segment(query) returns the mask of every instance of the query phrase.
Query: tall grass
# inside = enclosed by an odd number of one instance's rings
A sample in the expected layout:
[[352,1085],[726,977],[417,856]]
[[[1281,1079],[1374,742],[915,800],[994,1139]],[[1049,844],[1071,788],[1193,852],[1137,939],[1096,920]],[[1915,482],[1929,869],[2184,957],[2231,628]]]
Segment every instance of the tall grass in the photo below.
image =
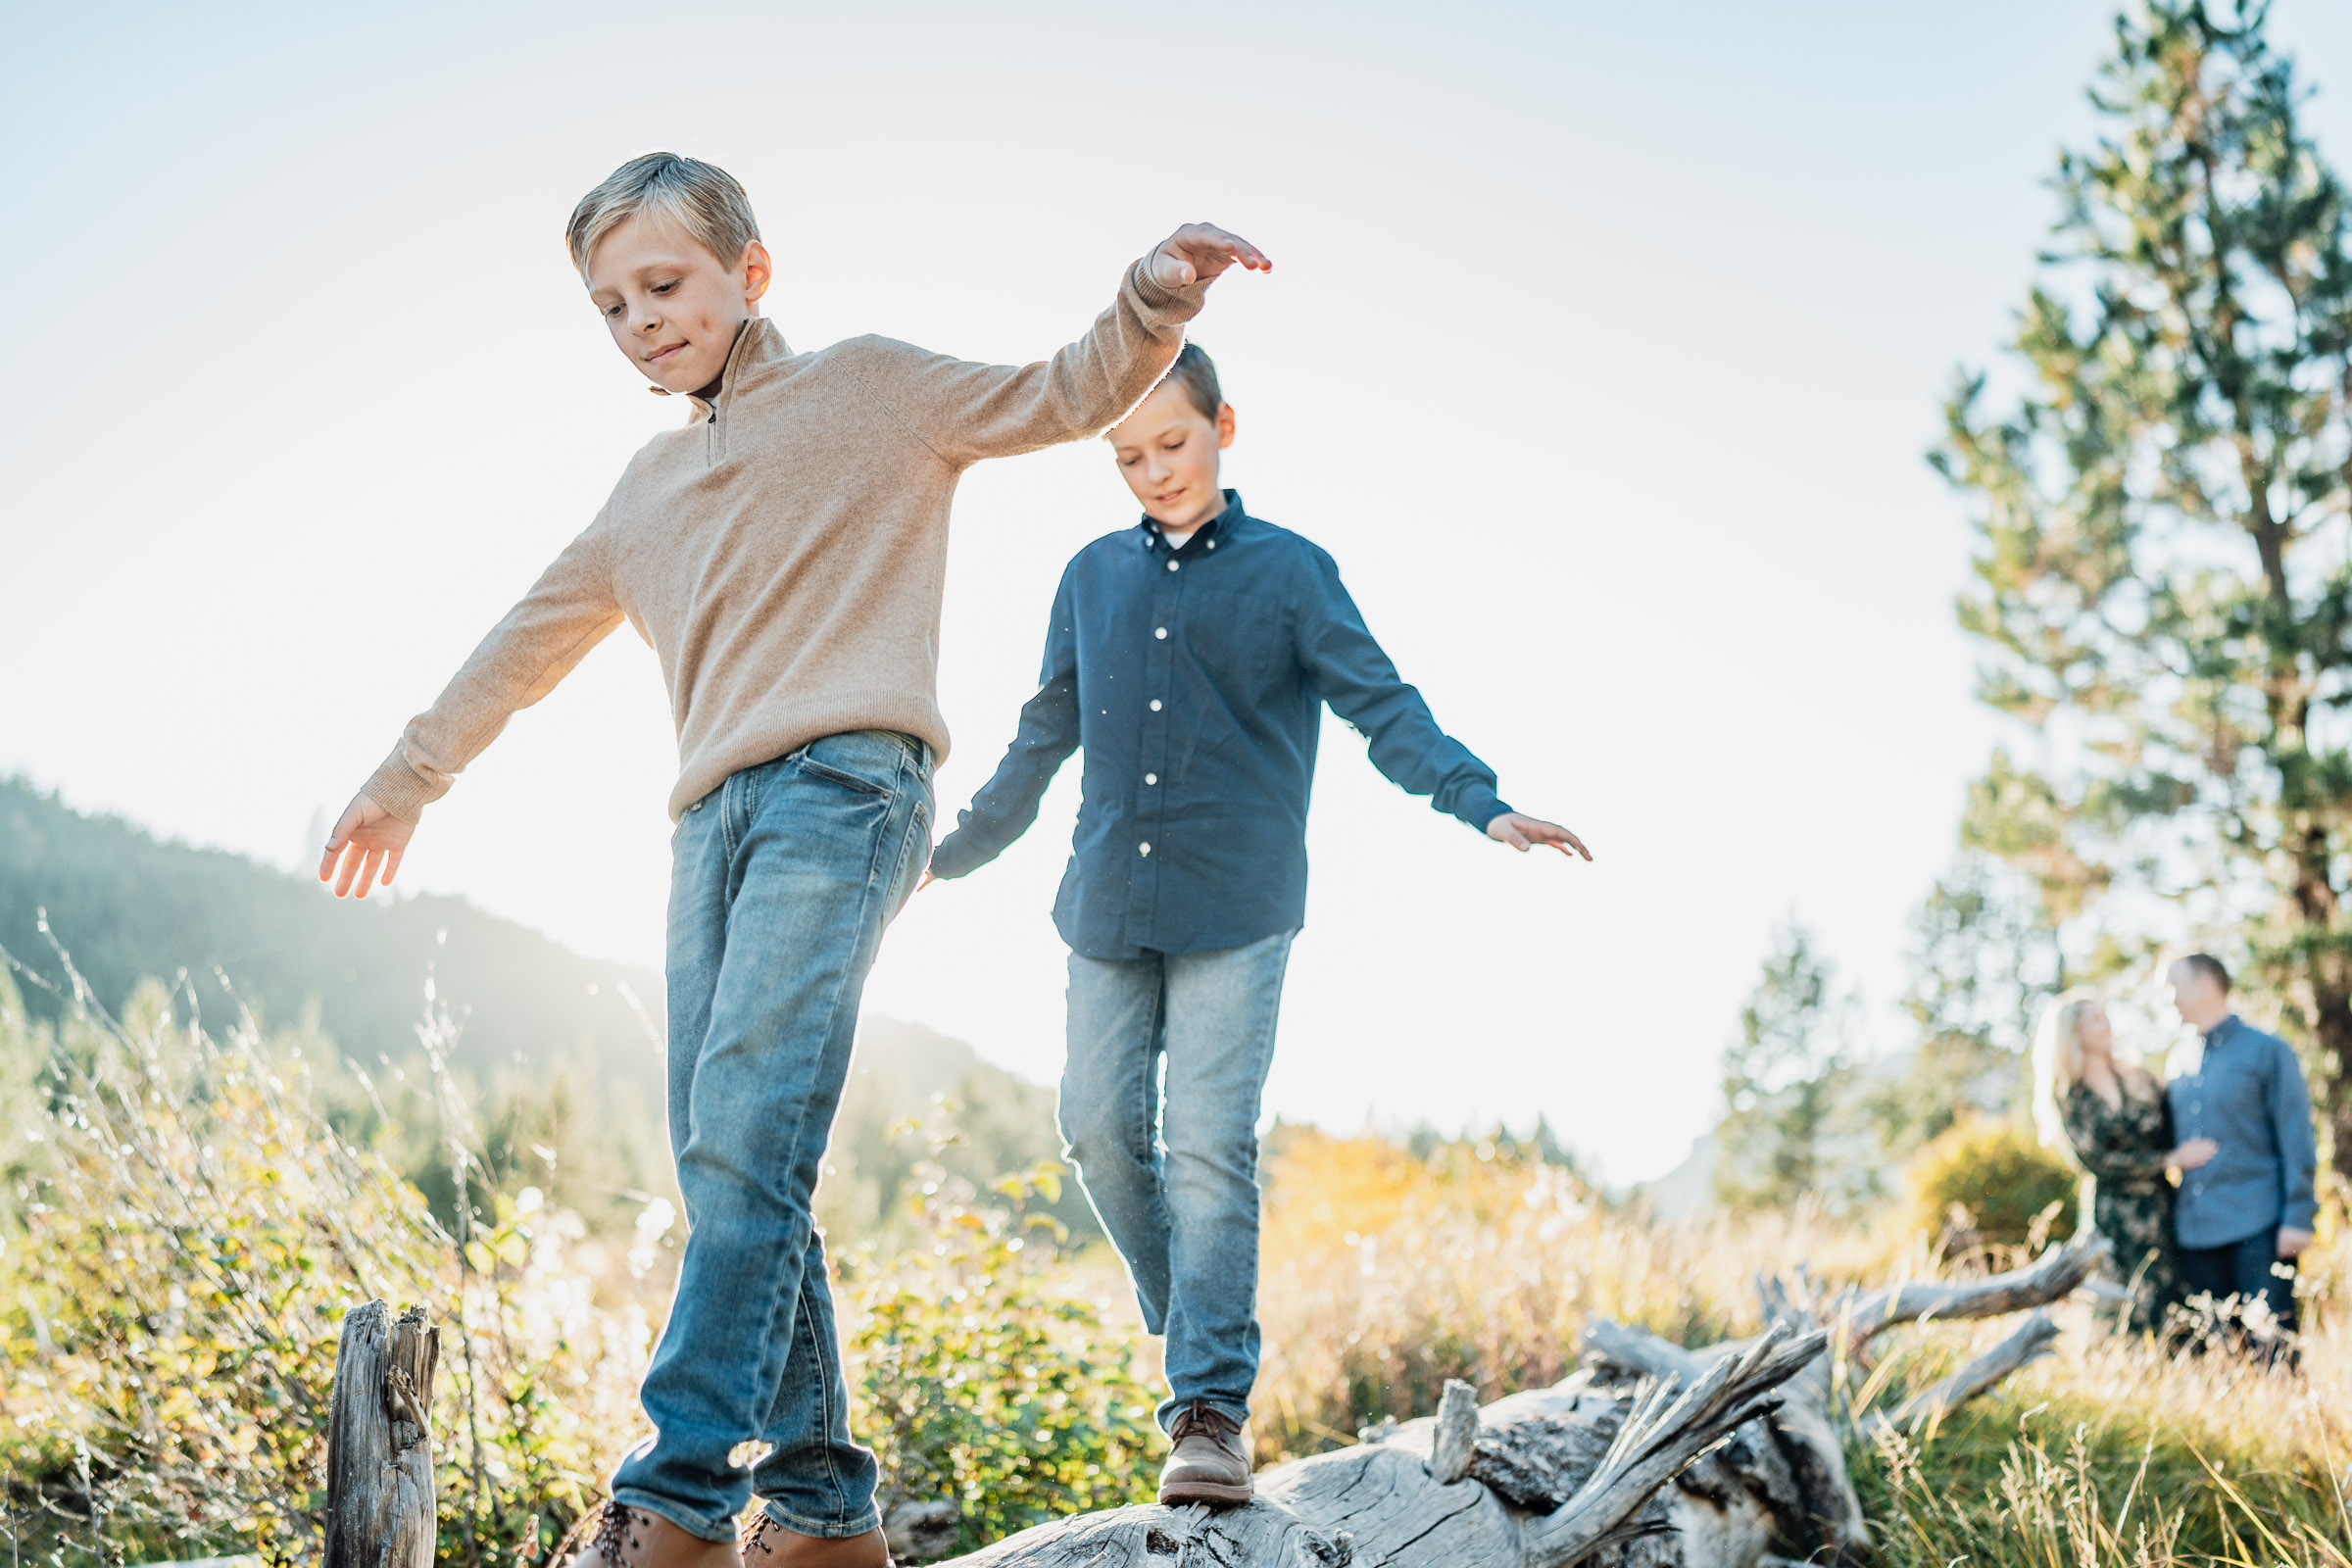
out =
[[[1566,1170],[1513,1159],[1489,1145],[1446,1145],[1425,1161],[1377,1139],[1337,1140],[1311,1133],[1293,1139],[1271,1161],[1261,1310],[1269,1349],[1259,1391],[1265,1454],[1329,1447],[1382,1417],[1431,1413],[1446,1377],[1468,1378],[1487,1399],[1555,1381],[1575,1367],[1577,1338],[1588,1317],[1614,1317],[1693,1346],[1761,1329],[1756,1278],[1804,1265],[1821,1285],[1876,1285],[1938,1266],[1923,1234],[1833,1224],[1816,1212],[1665,1225],[1600,1202]],[[1849,1464],[1888,1566],[2228,1564],[2352,1568],[2352,1348],[2332,1298],[2348,1250],[2337,1206],[2305,1272],[2313,1290],[2300,1372],[2272,1371],[2230,1353],[2179,1354],[2104,1327],[2086,1304],[2062,1305],[2060,1348],[1921,1437],[1849,1443]],[[1839,1391],[1849,1415],[1899,1402],[1902,1392],[1947,1372],[2015,1326],[1995,1320],[1914,1326],[1885,1337]]]
[[[0,982],[0,1552],[60,1568],[248,1549],[288,1564],[317,1551],[323,1414],[341,1313],[371,1295],[428,1303],[445,1336],[435,1420],[445,1563],[529,1564],[593,1501],[618,1453],[643,1431],[633,1396],[668,1288],[675,1217],[647,1200],[639,1228],[595,1231],[534,1188],[497,1187],[427,1020],[420,1094],[361,1129],[328,1113],[331,1053],[302,1036],[269,1038],[234,1010],[217,1032],[194,1023],[194,992],[145,991],[119,1022],[81,1002],[57,1032],[30,1023]],[[1600,1200],[1573,1172],[1484,1142],[1442,1145],[1424,1158],[1381,1140],[1291,1131],[1270,1155],[1260,1300],[1266,1347],[1256,1424],[1262,1459],[1348,1444],[1364,1424],[1433,1411],[1446,1378],[1466,1377],[1489,1398],[1567,1375],[1586,1321],[1608,1315],[1694,1345],[1759,1327],[1754,1278],[1805,1263],[1823,1284],[1871,1284],[1945,1265],[1904,1225],[1839,1225],[1815,1212],[1665,1226]],[[2339,1203],[2307,1269],[2312,1322],[2297,1375],[2223,1355],[2170,1356],[2068,1305],[2060,1350],[1922,1436],[1852,1442],[1848,1457],[1886,1566],[2215,1564],[2352,1568],[2352,1349],[2337,1302],[2348,1262]],[[988,1194],[925,1166],[906,1248],[892,1254],[834,1238],[860,1434],[877,1446],[900,1500],[952,1500],[964,1546],[1054,1513],[1145,1495],[1157,1452],[1146,1421],[1156,1355],[1124,1300],[1115,1259],[1057,1248],[1052,1218],[1028,1200],[1050,1170]],[[1916,1326],[1889,1336],[1839,1391],[1849,1415],[1890,1402],[2005,1331],[1999,1323]],[[378,1147],[401,1116],[428,1118],[463,1203],[441,1220]]]

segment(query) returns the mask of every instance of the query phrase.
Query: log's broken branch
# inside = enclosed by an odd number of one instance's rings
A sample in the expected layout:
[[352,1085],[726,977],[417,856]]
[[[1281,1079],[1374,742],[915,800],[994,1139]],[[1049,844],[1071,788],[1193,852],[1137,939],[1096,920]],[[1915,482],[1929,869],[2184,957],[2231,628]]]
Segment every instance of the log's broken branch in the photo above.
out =
[[2111,1247],[2107,1239],[2087,1230],[2027,1266],[1973,1281],[1908,1281],[1850,1298],[1830,1320],[1845,1354],[1857,1353],[1884,1331],[1909,1321],[1995,1316],[2040,1306],[2067,1296],[2083,1282]]
[[1450,1486],[1468,1476],[1475,1453],[1479,1421],[1476,1392],[1470,1383],[1450,1378],[1445,1384],[1429,1459],[1425,1467],[1429,1478],[1441,1486]]
[[1864,1422],[1865,1430],[1874,1433],[1898,1429],[1916,1433],[1937,1424],[1953,1408],[1999,1383],[2013,1372],[2051,1352],[2051,1343],[2061,1331],[2045,1312],[2036,1309],[2018,1330],[1951,1375],[1911,1396],[1892,1412],[1873,1412]]
[[1686,1384],[1696,1380],[1705,1365],[1697,1354],[1647,1331],[1607,1319],[1595,1319],[1587,1324],[1582,1340],[1590,1360],[1672,1385]]
[[1771,1407],[1766,1397],[1823,1351],[1827,1335],[1818,1330],[1791,1338],[1787,1329],[1775,1326],[1739,1354],[1717,1361],[1677,1396],[1662,1383],[1638,1396],[1601,1464],[1574,1497],[1529,1528],[1527,1568],[1559,1568],[1582,1560],[1622,1536],[1626,1525],[1654,1492],[1740,1426]]

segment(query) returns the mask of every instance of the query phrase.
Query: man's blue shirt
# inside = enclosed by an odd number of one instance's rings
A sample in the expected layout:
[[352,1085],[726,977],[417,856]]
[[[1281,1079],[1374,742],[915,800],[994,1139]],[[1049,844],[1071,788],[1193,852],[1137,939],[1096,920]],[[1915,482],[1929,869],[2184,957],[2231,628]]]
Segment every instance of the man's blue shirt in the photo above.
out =
[[1323,703],[1368,737],[1371,760],[1393,781],[1479,830],[1504,810],[1494,772],[1443,730],[1368,631],[1329,554],[1298,535],[1248,515],[1230,489],[1226,511],[1173,550],[1150,521],[1092,542],[1070,562],[1055,596],[1039,692],[1023,709],[1017,735],[996,773],[931,858],[937,876],[959,877],[992,859],[1034,821],[1048,783],[1073,750],[1084,749],[1081,806],[1071,858],[1054,906],[1055,925],[1076,954],[1101,959],[1228,949],[1303,925],[1306,874],[1304,829]]
[[2203,1249],[2227,1246],[2279,1226],[2310,1230],[2315,1216],[2316,1135],[2307,1084],[2295,1054],[2282,1040],[2248,1025],[2232,1013],[2207,1034],[2197,1073],[2175,1078],[2167,1088],[2179,1139],[2210,1138],[2221,1147],[2209,1164],[2183,1174],[2176,1207],[2176,1237],[2182,1248]]

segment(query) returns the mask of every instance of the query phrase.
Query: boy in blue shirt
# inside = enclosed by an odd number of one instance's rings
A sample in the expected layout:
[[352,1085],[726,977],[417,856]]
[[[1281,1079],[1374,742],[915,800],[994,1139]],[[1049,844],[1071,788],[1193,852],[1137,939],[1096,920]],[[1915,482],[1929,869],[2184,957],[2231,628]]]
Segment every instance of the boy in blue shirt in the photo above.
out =
[[1592,857],[1567,829],[1511,811],[1496,796],[1494,772],[1443,731],[1371,636],[1328,554],[1299,536],[1253,517],[1219,480],[1219,453],[1234,440],[1235,420],[1207,355],[1187,345],[1166,380],[1106,437],[1145,514],[1140,525],[1092,542],[1069,564],[1055,597],[1041,685],[1002,764],[931,858],[932,878],[961,877],[992,859],[1034,821],[1048,783],[1073,750],[1085,750],[1080,818],[1054,917],[1071,952],[1060,1128],[1089,1198],[1130,1270],[1149,1330],[1165,1336],[1169,1396],[1157,1413],[1174,1446],[1159,1482],[1162,1503],[1240,1504],[1251,1494],[1247,1420],[1258,1359],[1256,1126],[1290,947],[1304,919],[1306,809],[1324,703],[1369,738],[1371,760],[1393,781],[1503,844]]

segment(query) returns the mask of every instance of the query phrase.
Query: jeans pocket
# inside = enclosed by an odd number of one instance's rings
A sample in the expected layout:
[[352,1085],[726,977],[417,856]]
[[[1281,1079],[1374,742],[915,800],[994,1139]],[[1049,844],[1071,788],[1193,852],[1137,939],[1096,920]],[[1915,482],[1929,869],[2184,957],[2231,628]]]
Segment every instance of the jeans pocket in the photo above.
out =
[[823,763],[804,755],[799,764],[802,771],[808,775],[863,794],[880,799],[890,799],[891,791],[873,781]]
[[790,760],[804,775],[870,797],[888,801],[896,797],[905,768],[906,749],[894,736],[886,744],[879,733],[862,731],[823,737],[801,748]]

